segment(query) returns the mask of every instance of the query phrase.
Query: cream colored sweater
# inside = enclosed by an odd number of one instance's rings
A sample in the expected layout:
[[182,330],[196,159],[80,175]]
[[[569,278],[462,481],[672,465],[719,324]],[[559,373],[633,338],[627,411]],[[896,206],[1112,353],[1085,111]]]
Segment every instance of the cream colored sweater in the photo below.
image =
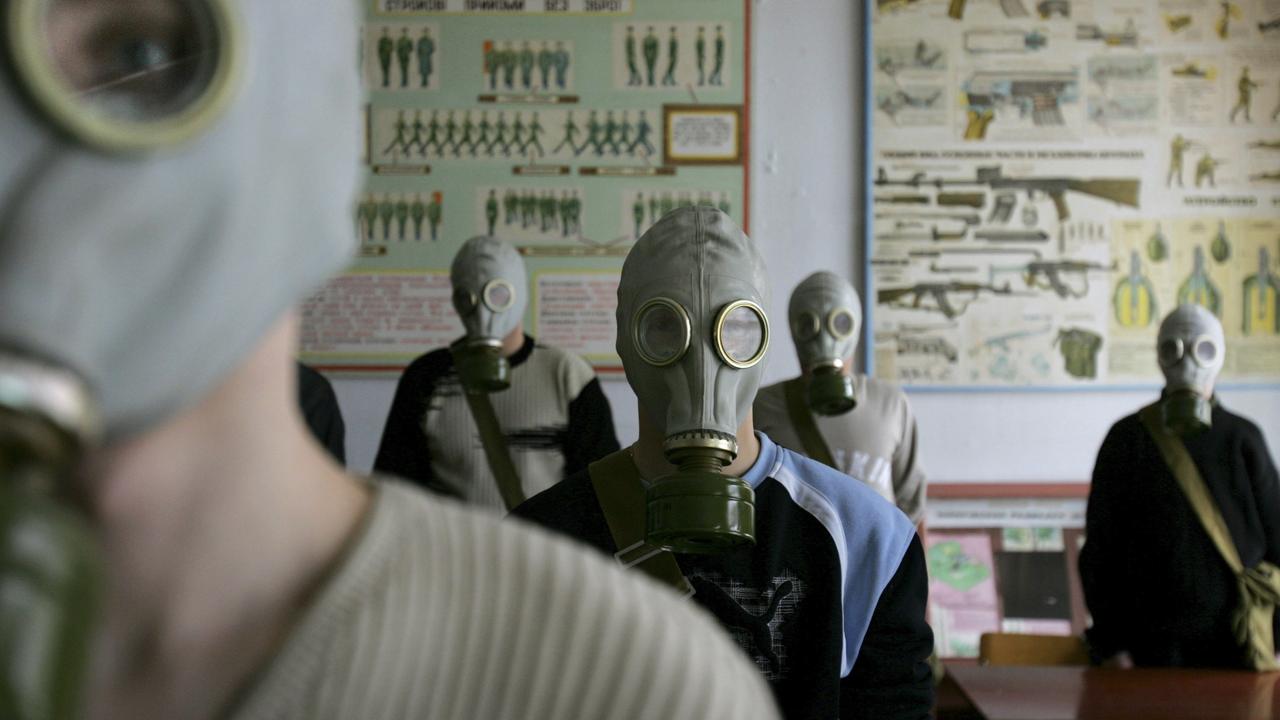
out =
[[750,720],[777,717],[770,693],[752,665],[703,611],[637,574],[625,572],[609,560],[529,526],[495,518],[425,494],[396,481],[378,481],[372,509],[363,529],[271,663],[257,677],[230,715],[232,719],[385,720],[408,718],[549,719],[677,718]]

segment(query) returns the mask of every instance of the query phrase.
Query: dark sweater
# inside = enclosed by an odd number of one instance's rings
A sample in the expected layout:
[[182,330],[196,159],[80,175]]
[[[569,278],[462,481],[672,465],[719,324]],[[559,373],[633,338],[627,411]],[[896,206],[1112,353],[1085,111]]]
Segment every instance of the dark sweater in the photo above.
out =
[[[1127,650],[1139,666],[1242,667],[1242,654],[1234,642],[1229,620],[1240,599],[1235,578],[1208,535],[1136,413],[1116,422],[1105,439],[1097,457],[1087,511],[1086,540],[1079,561],[1083,587],[1093,622],[1088,636],[1095,659],[1102,659]],[[1254,424],[1215,405],[1210,430],[1183,440],[1222,514],[1243,563],[1252,567],[1262,560],[1280,564],[1280,482],[1261,433]]]

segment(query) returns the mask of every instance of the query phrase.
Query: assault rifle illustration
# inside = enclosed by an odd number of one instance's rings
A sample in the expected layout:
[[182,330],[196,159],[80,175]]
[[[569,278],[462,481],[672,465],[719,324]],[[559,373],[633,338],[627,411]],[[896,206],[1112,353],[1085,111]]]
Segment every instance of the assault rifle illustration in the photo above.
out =
[[[1000,0],[1000,6],[1006,18],[1026,17],[1029,13],[1021,1],[1022,0]],[[961,20],[964,15],[967,0],[950,0],[948,8],[948,16],[957,20]]]
[[1076,40],[1101,40],[1108,46],[1115,47],[1122,46],[1137,47],[1139,38],[1135,23],[1130,18],[1122,30],[1116,31],[1103,30],[1098,24],[1077,24]]
[[[1087,294],[1089,289],[1088,273],[1092,271],[1113,271],[1117,268],[1114,262],[1110,265],[1074,260],[1060,260],[1056,261],[1032,261],[1025,267],[1024,279],[1027,286],[1043,289],[1050,289],[1061,298],[1080,298]],[[1063,277],[1064,273],[1078,274],[1080,282],[1074,287],[1065,283]]]
[[1258,182],[1263,181],[1280,182],[1280,170],[1272,172],[1266,172],[1254,174],[1249,176],[1250,181]]
[[968,121],[964,134],[964,140],[985,139],[987,128],[993,120],[998,106],[1012,104],[1018,108],[1021,117],[1030,116],[1036,126],[1066,124],[1060,109],[1060,103],[1075,101],[1077,93],[1077,75],[1075,71],[983,71],[975,72],[964,85],[968,108]]
[[1139,179],[1114,178],[1092,179],[1081,179],[1061,177],[1021,178],[1004,177],[1000,166],[977,167],[975,179],[930,178],[923,172],[915,174],[906,180],[890,180],[883,167],[879,167],[874,184],[878,186],[903,186],[916,188],[932,186],[941,189],[946,186],[961,185],[986,185],[994,191],[1005,190],[1025,190],[1032,199],[1036,193],[1044,193],[1052,199],[1060,222],[1069,219],[1070,212],[1065,195],[1069,191],[1107,200],[1117,204],[1138,208],[1140,183]]
[[1253,142],[1248,145],[1249,148],[1257,148],[1267,150],[1280,150],[1280,140],[1276,140],[1274,141],[1257,141]]
[[1267,21],[1258,23],[1259,32],[1264,34],[1273,31],[1280,30],[1280,16]]
[[[879,289],[877,293],[877,303],[900,309],[918,309],[938,312],[950,319],[957,317],[963,313],[984,291],[999,295],[1015,295],[1007,283],[1002,286],[954,281],[943,283],[922,283],[904,287]],[[952,303],[950,297],[951,293],[964,293],[973,295],[971,299],[958,307]],[[925,305],[922,301],[926,298],[932,298],[933,305]],[[909,301],[903,302],[907,297],[913,298]]]

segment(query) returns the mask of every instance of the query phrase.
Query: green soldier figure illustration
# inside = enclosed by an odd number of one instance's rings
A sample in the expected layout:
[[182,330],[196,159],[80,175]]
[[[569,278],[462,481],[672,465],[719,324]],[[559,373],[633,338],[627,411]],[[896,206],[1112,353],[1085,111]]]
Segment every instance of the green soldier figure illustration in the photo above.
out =
[[540,123],[537,111],[533,111],[531,120],[528,127],[529,135],[524,145],[521,149],[522,153],[527,154],[530,148],[535,151],[538,158],[542,157],[545,153],[540,141],[540,135],[545,131]]
[[587,137],[583,145],[590,145],[593,149],[594,154],[598,155],[602,155],[601,142],[601,133],[603,128],[597,118],[597,112],[594,110],[590,110],[587,125]]
[[365,199],[357,204],[356,213],[356,231],[357,239],[363,243],[372,239],[373,231],[373,224],[375,223],[377,214],[377,202],[372,200],[371,196],[366,196]]
[[407,27],[401,29],[401,35],[396,44],[396,54],[400,72],[400,87],[408,87],[409,67],[410,61],[414,48],[414,41],[408,36],[409,30]]
[[634,233],[634,237],[638,239],[640,237],[644,222],[645,212],[645,207],[644,198],[642,193],[637,193],[633,206]]
[[730,203],[728,193],[721,193],[717,205],[718,209],[726,215],[730,215]]
[[648,203],[649,215],[649,224],[651,225],[657,222],[659,217],[658,212],[658,194],[651,192]]
[[1180,133],[1175,135],[1170,144],[1170,162],[1166,182],[1167,187],[1171,186],[1172,181],[1176,178],[1180,187],[1184,186],[1182,177],[1184,153],[1194,145],[1192,141],[1185,139]]
[[530,90],[533,86],[533,72],[535,64],[535,56],[530,43],[525,41],[519,54],[519,61],[521,80],[521,84],[525,90]]
[[723,85],[721,73],[723,67],[725,47],[725,39],[723,33],[722,26],[717,25],[716,30],[716,37],[714,43],[714,60],[713,69],[709,82],[713,85]]
[[572,109],[567,113],[567,117],[564,126],[562,139],[558,145],[552,150],[552,154],[560,153],[558,152],[567,145],[576,157],[580,153],[580,149],[576,144],[576,138],[580,132],[576,125]]
[[390,83],[390,74],[392,58],[394,51],[395,44],[389,34],[389,28],[384,27],[377,44],[377,51],[382,77],[382,87],[389,87]]
[[391,231],[391,223],[395,213],[395,206],[389,195],[383,198],[379,205],[379,213],[382,223],[382,239],[387,242],[390,239]]
[[437,111],[433,110],[430,118],[427,124],[427,136],[420,150],[420,155],[425,157],[428,148],[435,147],[435,152],[439,153],[440,149],[440,140],[439,136],[441,127],[438,117]]
[[438,192],[433,192],[431,202],[427,205],[426,214],[430,229],[431,240],[435,242],[438,238],[438,230],[442,217],[442,193]]
[[422,34],[417,43],[418,66],[420,78],[420,87],[427,88],[430,83],[430,78],[433,71],[433,55],[435,51],[435,42],[431,36],[429,27],[423,26]]
[[407,222],[409,214],[409,205],[402,195],[395,204],[394,212],[397,223],[397,232],[399,241],[404,241],[406,237]]
[[1209,187],[1216,187],[1215,176],[1216,168],[1224,162],[1223,160],[1215,159],[1207,151],[1197,163],[1195,173],[1195,187],[1199,188],[1205,180],[1208,182]]
[[571,212],[569,191],[565,191],[558,204],[558,208],[560,217],[560,223],[562,230],[562,236],[567,237],[570,225],[570,214]]
[[446,120],[444,124],[444,137],[439,146],[439,154],[443,156],[449,148],[456,145],[455,137],[458,127],[454,117],[454,110],[448,110],[446,116]]
[[395,136],[391,142],[382,150],[384,155],[390,153],[395,148],[405,149],[408,141],[407,133],[408,135],[409,125],[405,119],[405,111],[399,111],[394,126]]
[[517,53],[510,42],[505,42],[504,48],[501,52],[501,59],[503,74],[503,84],[508,89],[513,89],[514,85],[515,73],[518,60]]
[[632,125],[629,118],[629,112],[624,110],[620,121],[617,128],[618,132],[615,147],[615,154],[618,154],[617,148],[629,153],[631,146]]
[[628,69],[628,75],[627,86],[641,85],[643,81],[637,66],[636,43],[633,26],[627,26],[624,44],[625,50],[625,57]]
[[481,118],[477,125],[478,133],[474,143],[470,147],[470,155],[474,157],[477,153],[477,149],[482,149],[487,150],[490,142],[489,134],[492,129],[492,125],[488,118],[487,111],[481,111]]
[[557,207],[553,192],[549,191],[538,199],[538,211],[541,231],[545,233],[553,231],[556,223],[556,211]]
[[1064,361],[1064,370],[1074,378],[1097,378],[1097,354],[1103,343],[1102,337],[1095,332],[1082,328],[1064,328],[1059,331],[1052,344],[1059,347]]
[[498,202],[496,196],[496,190],[490,189],[488,197],[485,204],[485,216],[487,224],[487,235],[491,237],[494,236],[495,226],[499,213]]
[[415,111],[414,121],[411,126],[412,132],[412,136],[406,145],[406,153],[416,145],[419,149],[419,155],[425,155],[425,139],[422,135],[426,129],[426,125],[422,122],[422,111]]
[[665,191],[662,195],[659,206],[660,208],[660,217],[665,216],[673,210],[675,206],[672,198],[670,194]]
[[698,74],[698,85],[702,87],[705,83],[705,59],[706,51],[705,28],[699,25],[697,32],[695,43],[695,51],[696,63]]
[[535,225],[537,209],[537,198],[531,191],[527,191],[522,194],[521,201],[521,222],[522,228],[526,229]]
[[1136,250],[1130,253],[1130,270],[1127,276],[1119,281],[1113,294],[1113,310],[1116,321],[1120,326],[1133,328],[1149,326],[1159,315],[1157,307],[1155,291],[1151,282],[1142,272],[1139,254]]
[[655,85],[655,71],[659,49],[659,43],[658,39],[654,33],[654,28],[650,26],[644,39],[642,45],[642,50],[646,68],[647,84],[651,87]]
[[497,119],[494,125],[494,135],[493,139],[486,150],[487,154],[494,155],[494,147],[499,147],[503,151],[504,155],[508,154],[508,145],[506,137],[506,133],[508,127],[505,120],[505,113],[499,110]]
[[[517,154],[521,153],[525,144],[524,131],[525,133],[525,126],[520,113],[516,111],[512,128],[512,136],[508,147],[515,147]],[[504,156],[510,153],[504,150]]]
[[1191,275],[1185,280],[1179,288],[1177,296],[1178,304],[1194,303],[1203,306],[1216,316],[1220,316],[1220,307],[1221,295],[1209,276],[1205,263],[1205,255],[1202,247],[1198,245],[1193,249],[1193,267]]
[[566,228],[566,233],[580,234],[581,230],[581,217],[582,203],[576,193],[571,193],[569,200],[569,221],[572,228]]
[[1219,226],[1210,247],[1210,254],[1217,263],[1221,264],[1226,262],[1230,258],[1231,250],[1231,245],[1227,235],[1224,221],[1219,221]]
[[557,87],[562,90],[566,88],[567,78],[567,74],[570,63],[570,56],[562,41],[557,41],[554,56],[554,67]]
[[502,63],[502,57],[500,52],[492,41],[486,41],[484,45],[483,59],[485,72],[488,76],[489,80],[489,90],[496,90],[497,80]]
[[1260,86],[1251,80],[1249,74],[1249,68],[1246,66],[1242,68],[1240,77],[1237,83],[1237,103],[1233,108],[1229,116],[1229,121],[1233,123],[1238,112],[1244,110],[1245,122],[1251,122],[1250,111],[1253,90]]
[[611,152],[615,156],[619,154],[618,142],[616,137],[619,127],[614,118],[613,111],[606,111],[606,119],[604,125],[604,132],[601,147],[608,146]]
[[678,56],[678,47],[677,28],[673,25],[670,29],[668,44],[668,63],[667,68],[662,80],[662,85],[667,86],[673,86],[677,84],[674,75],[677,64]]
[[504,195],[503,201],[504,219],[504,225],[510,225],[518,220],[519,199],[515,191],[509,188]]
[[545,90],[550,89],[551,79],[551,72],[555,64],[555,58],[547,43],[543,42],[537,54],[537,63],[540,74],[541,83],[540,87]]
[[649,139],[652,128],[647,120],[645,111],[640,109],[636,129],[636,136],[627,151],[634,156],[637,147],[643,147],[646,157],[651,156],[656,153],[656,148],[652,144]]
[[426,212],[426,206],[420,195],[414,195],[413,201],[410,205],[409,210],[415,241],[421,241],[422,237],[422,226]]
[[466,110],[461,128],[462,132],[461,137],[454,147],[454,156],[459,157],[464,146],[469,150],[473,149],[475,144],[474,134],[476,127],[472,120],[470,111]]
[[1245,335],[1262,334],[1280,334],[1280,279],[1271,270],[1271,260],[1267,248],[1260,247],[1257,273],[1246,278],[1242,284],[1243,296],[1243,331]]

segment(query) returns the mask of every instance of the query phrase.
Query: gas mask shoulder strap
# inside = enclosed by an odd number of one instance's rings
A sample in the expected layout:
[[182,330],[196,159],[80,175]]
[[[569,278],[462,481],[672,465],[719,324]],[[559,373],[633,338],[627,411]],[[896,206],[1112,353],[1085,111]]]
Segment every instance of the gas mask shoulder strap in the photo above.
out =
[[488,394],[463,388],[470,411],[478,430],[487,461],[508,512],[526,500],[521,482],[510,455]]
[[1199,471],[1181,439],[1164,431],[1159,405],[1154,403],[1140,411],[1139,416],[1204,528],[1226,563],[1237,577],[1241,595],[1240,606],[1233,615],[1233,631],[1236,639],[1242,646],[1251,667],[1257,670],[1272,670],[1278,667],[1274,652],[1273,619],[1276,606],[1280,601],[1280,568],[1264,560],[1251,568],[1244,568],[1225,522]]
[[784,391],[788,414],[792,424],[801,441],[805,455],[834,469],[838,469],[828,446],[821,434],[805,399],[804,377],[798,377],[784,383]]
[[621,450],[590,464],[588,470],[592,485],[614,542],[618,549],[614,556],[623,567],[632,567],[671,587],[684,596],[692,595],[694,590],[683,574],[673,553],[645,543],[646,490],[633,461],[626,450]]

